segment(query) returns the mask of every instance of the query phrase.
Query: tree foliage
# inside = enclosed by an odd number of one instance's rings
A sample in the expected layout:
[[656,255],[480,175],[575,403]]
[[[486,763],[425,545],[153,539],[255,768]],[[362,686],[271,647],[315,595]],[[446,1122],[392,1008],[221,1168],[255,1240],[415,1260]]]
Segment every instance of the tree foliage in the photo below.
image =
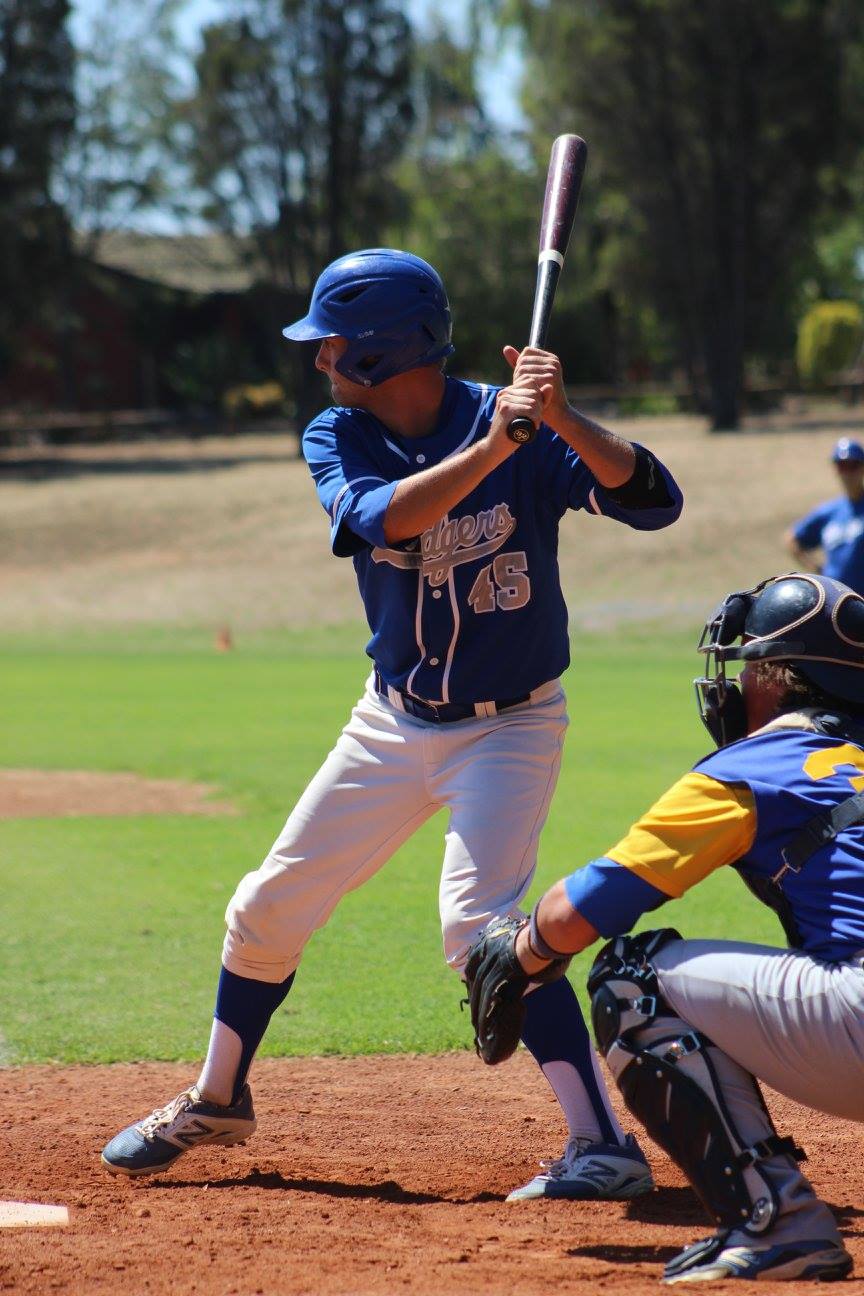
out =
[[64,205],[76,229],[82,251],[91,252],[102,232],[136,223],[145,225],[159,218],[167,227],[187,210],[185,178],[177,160],[178,149],[176,104],[180,101],[185,65],[176,33],[176,18],[184,0],[113,0],[110,8],[94,8],[79,16],[75,61],[76,120],[59,165],[59,185]]
[[[456,353],[450,364],[452,371],[505,382],[509,372],[501,356],[504,343],[523,344],[528,331],[536,267],[537,231],[545,176],[521,142],[499,137],[488,117],[478,90],[478,60],[484,56],[476,38],[457,42],[439,21],[417,45],[414,88],[417,123],[397,179],[409,199],[405,220],[393,226],[392,239],[434,263],[445,281],[453,312]],[[578,249],[556,308],[551,342],[560,350],[569,382],[590,379],[604,363],[595,302],[586,302]]]
[[372,241],[400,199],[387,172],[402,150],[413,120],[409,86],[412,47],[410,27],[395,0],[229,0],[230,17],[205,29],[203,49],[196,62],[197,85],[185,114],[194,180],[206,196],[204,212],[229,232],[248,236],[256,258],[279,288],[305,293],[322,265],[354,245]]
[[820,384],[853,364],[860,354],[864,343],[864,315],[860,306],[855,301],[837,301],[815,303],[802,319],[799,330],[796,357],[799,374],[803,382],[813,385]]
[[536,177],[533,166],[518,172],[495,139],[477,90],[476,44],[456,42],[441,21],[417,45],[413,82],[416,123],[405,158],[398,171],[398,182],[408,198],[403,220],[392,224],[391,241],[431,261],[443,277],[453,312],[456,353],[450,368],[475,375],[501,372],[501,345],[525,329],[516,314],[533,276],[532,198]]
[[53,184],[59,159],[74,123],[73,53],[67,30],[68,0],[0,0],[0,371],[8,365],[23,336],[25,326],[51,310],[57,299],[56,289],[69,261],[69,230],[64,211],[54,196]]
[[196,61],[196,86],[183,115],[193,182],[204,196],[202,215],[238,240],[258,277],[276,290],[262,299],[274,372],[289,370],[288,385],[297,392],[299,419],[307,418],[319,402],[319,386],[307,348],[287,348],[280,336],[280,325],[304,307],[312,284],[323,266],[352,247],[380,243],[381,232],[402,199],[391,178],[391,168],[403,149],[413,118],[410,83],[412,44],[410,27],[397,0],[227,0],[227,18],[204,29],[204,45]]
[[828,194],[836,200],[844,167],[856,140],[858,102],[850,51],[861,48],[860,14],[855,5],[824,0],[640,0],[580,0],[562,7],[537,0],[513,0],[505,14],[523,30],[528,54],[525,101],[536,135],[546,141],[563,129],[578,129],[593,147],[588,183],[623,198],[614,213],[615,257],[609,267],[617,294],[652,304],[673,327],[680,357],[696,386],[706,386],[714,427],[737,425],[745,359],[788,345],[795,288],[819,211]]

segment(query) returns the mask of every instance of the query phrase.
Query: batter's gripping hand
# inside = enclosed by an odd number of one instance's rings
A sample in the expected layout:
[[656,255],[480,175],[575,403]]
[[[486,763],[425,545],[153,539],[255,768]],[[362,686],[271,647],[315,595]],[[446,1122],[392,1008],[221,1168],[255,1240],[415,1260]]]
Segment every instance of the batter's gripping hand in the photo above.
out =
[[529,975],[522,969],[515,951],[516,936],[529,920],[523,917],[508,917],[493,921],[471,948],[465,969],[465,978],[477,1053],[486,1064],[495,1065],[511,1057],[519,1042],[525,1017],[524,995],[529,983],[554,981],[563,976],[570,962],[569,958],[555,959],[542,972]]

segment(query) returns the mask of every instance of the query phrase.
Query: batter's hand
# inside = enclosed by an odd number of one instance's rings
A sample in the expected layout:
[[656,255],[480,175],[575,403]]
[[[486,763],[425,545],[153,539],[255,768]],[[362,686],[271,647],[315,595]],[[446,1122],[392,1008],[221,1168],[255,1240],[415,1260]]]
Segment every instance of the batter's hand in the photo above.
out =
[[537,426],[543,419],[543,398],[538,384],[524,376],[520,381],[501,389],[497,395],[495,410],[490,426],[489,441],[500,453],[503,461],[520,446],[508,437],[507,430],[510,422],[516,417],[527,418]]
[[543,403],[543,421],[552,424],[569,409],[564,387],[561,360],[553,353],[535,348],[527,347],[520,352],[513,346],[504,346],[504,357],[513,370],[514,385],[529,384],[538,388],[541,394]]

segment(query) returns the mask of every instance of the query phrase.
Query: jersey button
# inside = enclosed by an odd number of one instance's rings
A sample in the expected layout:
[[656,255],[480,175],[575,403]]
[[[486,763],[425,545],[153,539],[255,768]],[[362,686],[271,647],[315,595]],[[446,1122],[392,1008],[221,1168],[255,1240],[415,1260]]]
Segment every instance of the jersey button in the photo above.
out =
[[439,657],[432,657],[428,660],[431,666],[437,666],[439,663]]
[[425,463],[426,459],[425,454],[418,454],[416,457],[416,461],[419,465]]

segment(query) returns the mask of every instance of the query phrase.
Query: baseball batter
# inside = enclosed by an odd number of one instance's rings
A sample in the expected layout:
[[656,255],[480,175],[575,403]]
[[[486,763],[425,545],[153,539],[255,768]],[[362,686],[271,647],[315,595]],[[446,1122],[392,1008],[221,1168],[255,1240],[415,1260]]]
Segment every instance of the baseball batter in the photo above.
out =
[[[644,529],[658,529],[677,519],[683,499],[671,476],[650,451],[620,438],[576,412],[566,403],[559,360],[547,351],[504,349],[514,380],[503,389],[448,378],[443,363],[452,351],[450,311],[442,282],[432,267],[412,254],[375,248],[341,258],[325,269],[315,286],[308,315],[284,331],[291,340],[317,342],[316,366],[328,378],[334,402],[305,429],[302,447],[329,523],[333,554],[352,558],[370,629],[371,674],[335,747],[305,791],[261,867],[242,879],[230,904],[209,1052],[196,1086],[113,1138],[101,1156],[107,1170],[133,1176],[161,1171],[196,1144],[240,1142],[256,1128],[246,1073],[271,1016],[287,994],[306,943],[346,893],[370,878],[420,825],[444,806],[449,813],[439,891],[445,958],[458,973],[476,936],[493,918],[517,912],[534,873],[539,838],[557,779],[567,718],[560,677],[569,662],[566,609],[556,568],[558,525],[569,508]],[[514,1199],[548,1196],[629,1197],[652,1187],[649,1170],[635,1140],[623,1134],[611,1112],[575,995],[565,980],[530,993],[523,1036],[560,1100],[570,1133],[565,1154],[513,1195]],[[518,415],[542,425],[536,440],[520,449],[507,435],[507,424]]]
[[[719,748],[671,787],[609,852],[556,884],[540,899],[529,922],[505,922],[479,942],[469,956],[468,971],[479,1052],[493,1063],[511,1052],[512,991],[534,976],[563,971],[569,956],[602,935],[613,938],[594,961],[588,981],[596,1037],[630,1109],[684,1171],[717,1227],[716,1234],[689,1247],[665,1266],[668,1284],[726,1278],[839,1280],[853,1269],[830,1209],[818,1199],[798,1165],[803,1155],[790,1139],[779,1136],[763,1103],[757,1080],[816,1110],[864,1122],[864,598],[829,577],[800,573],[773,579],[726,598],[705,627],[700,647],[709,657],[705,676],[696,682],[703,718]],[[684,940],[671,928],[625,936],[637,919],[726,865],[733,866],[753,893],[776,912],[787,936],[788,950],[733,941]],[[726,677],[726,663],[744,661],[740,682]]]

